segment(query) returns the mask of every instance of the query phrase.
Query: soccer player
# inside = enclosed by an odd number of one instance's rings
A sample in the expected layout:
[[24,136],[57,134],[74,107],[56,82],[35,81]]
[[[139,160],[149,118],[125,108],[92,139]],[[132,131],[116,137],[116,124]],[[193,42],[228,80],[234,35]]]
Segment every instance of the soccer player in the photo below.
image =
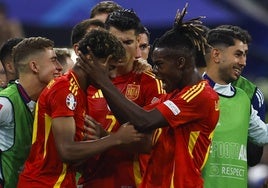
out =
[[141,26],[140,30],[139,31],[139,43],[138,47],[140,48],[141,54],[141,58],[144,58],[142,59],[147,60],[149,55],[150,49],[150,34],[148,30],[145,26]]
[[22,171],[24,162],[28,156],[30,150],[32,135],[35,103],[37,100],[41,92],[49,82],[52,79],[61,75],[62,67],[57,60],[56,54],[53,49],[54,45],[54,42],[48,39],[40,37],[32,37],[30,38],[26,38],[17,45],[15,46],[13,51],[14,65],[18,72],[19,78],[15,81],[16,82],[0,92],[0,139],[1,161],[0,165],[1,169],[0,177],[0,181],[3,187],[16,187],[18,180],[19,173]]
[[203,186],[203,181],[201,175],[201,170],[206,160],[214,130],[219,117],[218,102],[218,96],[209,85],[207,81],[203,80],[196,68],[195,63],[195,53],[199,50],[204,50],[205,40],[201,33],[200,28],[194,24],[199,19],[194,19],[191,21],[183,22],[182,20],[186,12],[186,8],[176,16],[176,21],[173,28],[160,37],[154,46],[153,52],[154,72],[157,78],[161,79],[167,94],[157,102],[143,108],[125,98],[112,83],[107,75],[106,71],[95,63],[84,60],[90,63],[87,70],[95,86],[100,88],[109,105],[110,108],[120,122],[123,123],[128,121],[134,124],[137,129],[147,132],[160,127],[153,135],[152,140],[154,143],[152,153],[140,187],[154,188],[157,187],[192,187],[194,188]]
[[[86,113],[87,107],[86,90],[91,82],[86,72],[75,64],[71,71],[57,79],[52,80],[43,91],[40,96],[37,104],[33,130],[32,145],[31,150],[23,171],[20,175],[18,186],[19,188],[32,187],[63,187],[76,188],[75,171],[74,164],[81,163],[86,159],[107,149],[114,146],[120,146],[132,142],[140,140],[142,136],[130,125],[124,125],[117,133],[109,135],[93,141],[82,141],[84,138],[84,117]],[[79,50],[93,61],[102,65],[107,63],[116,62],[120,59],[123,59],[125,55],[124,49],[119,41],[105,30],[92,30],[79,42]]]
[[109,14],[113,12],[118,10],[123,9],[120,5],[113,1],[102,1],[98,3],[91,9],[90,14],[90,18],[93,19],[97,19],[105,23],[106,20]]
[[13,47],[23,40],[23,38],[11,38],[5,42],[1,48],[0,53],[0,60],[2,64],[3,68],[3,70],[6,76],[6,80],[7,86],[8,86],[13,83],[14,83],[15,80],[18,79],[18,75],[17,70],[16,70],[14,65],[12,53]]
[[22,38],[12,38],[5,42],[1,48],[0,53],[0,60],[4,68],[6,74],[7,80],[8,85],[12,84],[17,78],[18,80],[18,73],[15,66],[14,65],[12,53],[13,47],[17,45],[18,44],[24,39]]
[[[233,85],[237,87],[238,87],[246,92],[251,102],[251,104],[256,111],[257,109],[258,115],[264,121],[265,119],[265,109],[264,98],[263,94],[259,88],[253,83],[244,77],[240,75],[237,80],[236,80],[231,84]],[[251,167],[259,163],[261,159],[263,151],[263,147],[252,143],[252,141],[248,140],[247,145],[247,162],[250,167]],[[251,37],[247,31],[237,26],[231,25],[222,25],[217,28],[221,28],[232,29],[235,33],[240,33],[240,35],[244,34],[245,36],[245,40],[246,44],[249,44],[251,41]],[[206,63],[205,59],[204,54],[200,53],[197,54],[197,59],[198,63],[197,66],[202,76],[206,69]],[[206,36],[209,30],[210,29],[204,26],[204,35]]]
[[74,50],[77,56],[79,55],[78,48],[78,44],[81,39],[85,36],[85,34],[92,30],[92,29],[103,28],[105,27],[104,23],[99,20],[95,19],[85,19],[78,23],[72,28],[71,35],[71,43],[72,47]]
[[57,56],[57,58],[59,62],[62,66],[63,68],[62,72],[63,74],[70,70],[73,67],[74,63],[74,62],[71,57],[71,50],[70,50],[67,48],[56,48],[54,49]]
[[[246,92],[249,98],[254,109],[257,110],[258,114],[263,121],[265,120],[265,110],[264,97],[262,92],[261,91],[255,84],[248,80],[244,77],[240,75],[237,80],[233,81],[232,84],[233,85],[240,88]],[[248,139],[247,148],[247,162],[250,167],[251,167],[259,163],[261,159],[263,151],[263,147],[255,144],[253,143]],[[251,37],[247,31],[237,26],[231,25],[221,25],[216,28],[221,28],[230,29],[242,36],[244,35],[245,41],[247,45],[249,45],[251,41]],[[199,63],[197,64],[198,68],[198,69],[202,75],[205,71],[206,67],[206,63],[204,55],[205,54],[199,53],[197,55],[197,60]],[[206,36],[209,30],[210,29],[204,26],[203,25],[204,31],[204,36]]]
[[[241,75],[240,75],[238,79],[233,82],[232,81],[232,85],[241,89],[245,91],[249,98],[254,109],[258,112],[257,115],[264,121],[265,121],[265,117],[266,111],[265,107],[264,96],[262,92],[256,85],[246,78]],[[250,167],[254,166],[260,162],[263,152],[263,146],[260,146],[253,143],[248,139],[247,146],[247,162]],[[217,28],[224,28],[231,29],[238,33],[244,34],[246,39],[245,41],[248,46],[250,44],[252,39],[251,38],[250,34],[245,30],[237,26],[231,25],[222,25]]]
[[[112,12],[107,19],[106,24],[108,31],[119,39],[126,51],[126,60],[120,62],[113,71],[110,71],[110,75],[113,83],[120,92],[128,99],[140,106],[144,106],[155,102],[164,92],[161,81],[155,78],[154,74],[148,71],[144,71],[141,73],[136,73],[134,70],[135,63],[138,52],[138,41],[140,25],[141,25],[140,20],[134,11],[125,9]],[[117,149],[115,149],[102,153],[97,163],[96,161],[93,168],[91,160],[89,166],[82,175],[84,175],[79,182],[79,184],[83,184],[83,187],[88,187],[92,188],[105,187],[115,188],[120,187],[137,187],[140,183],[146,161],[144,155],[140,161],[139,156],[131,151],[121,151]],[[89,115],[91,116],[103,126],[103,128],[109,132],[116,132],[121,125],[116,119],[108,105],[100,89],[90,86],[88,92]]]
[[207,65],[206,69],[206,73],[203,77],[208,80],[210,84],[219,95],[220,97],[220,116],[218,124],[215,130],[211,151],[202,173],[204,178],[205,187],[247,187],[248,168],[247,163],[247,142],[248,138],[254,143],[261,145],[268,143],[268,126],[257,115],[257,111],[251,106],[251,102],[247,94],[240,88],[232,86],[232,82],[239,78],[246,64],[246,60],[248,49],[248,40],[244,32],[235,29],[224,27],[218,27],[208,31],[207,41],[211,47],[207,49],[206,60]]

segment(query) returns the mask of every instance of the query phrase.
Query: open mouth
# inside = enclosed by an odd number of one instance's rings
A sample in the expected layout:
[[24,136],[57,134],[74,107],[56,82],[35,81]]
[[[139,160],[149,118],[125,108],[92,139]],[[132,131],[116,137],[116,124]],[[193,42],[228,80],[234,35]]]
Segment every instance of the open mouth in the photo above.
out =
[[236,67],[235,66],[234,71],[236,75],[236,76],[240,76],[242,72],[242,69]]

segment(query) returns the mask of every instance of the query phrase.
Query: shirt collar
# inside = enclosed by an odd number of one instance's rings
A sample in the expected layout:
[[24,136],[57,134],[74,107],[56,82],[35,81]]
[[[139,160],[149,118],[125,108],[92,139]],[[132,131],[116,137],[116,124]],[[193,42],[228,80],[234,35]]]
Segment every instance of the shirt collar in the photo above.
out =
[[235,93],[235,89],[231,84],[231,83],[224,85],[219,84],[214,82],[205,72],[203,75],[204,80],[205,79],[208,80],[208,81],[210,85],[218,94],[229,97],[233,96]]
[[30,99],[30,98],[22,86],[19,82],[19,80],[15,80],[15,82],[17,85],[18,91],[21,97],[24,102],[28,107],[31,112],[33,113],[34,111],[35,106],[36,102]]

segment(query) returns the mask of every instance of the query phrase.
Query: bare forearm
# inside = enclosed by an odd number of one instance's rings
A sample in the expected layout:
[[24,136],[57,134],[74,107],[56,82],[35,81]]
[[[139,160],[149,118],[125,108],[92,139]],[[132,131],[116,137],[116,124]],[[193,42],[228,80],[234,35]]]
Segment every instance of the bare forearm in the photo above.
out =
[[107,83],[102,83],[101,88],[105,98],[107,101],[113,113],[120,122],[121,123],[130,122],[136,126],[139,125],[146,123],[143,121],[146,121],[144,117],[145,117],[147,112],[142,108],[141,107],[125,98],[125,96],[120,93],[116,87],[111,84],[106,82]]
[[58,148],[60,155],[64,163],[65,162],[72,163],[87,159],[95,155],[99,154],[108,149],[114,146],[119,146],[120,144],[115,138],[114,140],[111,136],[108,136],[101,138],[101,140],[86,141],[76,142],[67,143],[62,145]]
[[146,154],[150,153],[150,152],[152,148],[152,134],[151,132],[144,135],[146,136],[139,142],[134,143],[126,145],[125,145],[122,147],[119,148],[122,150],[127,151],[133,153],[141,153]]

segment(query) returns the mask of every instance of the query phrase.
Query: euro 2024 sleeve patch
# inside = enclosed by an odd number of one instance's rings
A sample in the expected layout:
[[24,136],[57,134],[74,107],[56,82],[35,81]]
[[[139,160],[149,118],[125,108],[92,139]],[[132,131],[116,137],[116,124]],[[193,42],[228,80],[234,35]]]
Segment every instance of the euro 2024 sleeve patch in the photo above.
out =
[[69,93],[66,98],[66,103],[67,107],[71,110],[74,110],[76,108],[77,102],[73,94],[71,93]]

